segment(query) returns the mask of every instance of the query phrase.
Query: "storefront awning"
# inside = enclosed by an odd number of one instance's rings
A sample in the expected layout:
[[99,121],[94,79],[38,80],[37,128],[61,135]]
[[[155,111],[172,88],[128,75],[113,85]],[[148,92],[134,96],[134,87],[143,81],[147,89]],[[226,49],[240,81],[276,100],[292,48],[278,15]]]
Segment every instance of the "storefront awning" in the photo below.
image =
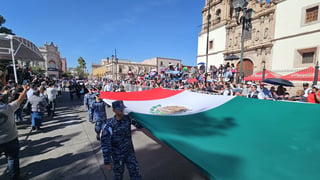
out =
[[[13,48],[15,57],[15,59],[24,59],[41,60],[39,61],[44,60],[44,59],[40,51],[36,45],[29,41],[21,37],[15,36],[16,35],[11,35],[0,33],[0,60],[5,59],[9,60],[8,59],[12,60],[11,48]],[[12,40],[12,46],[14,47],[11,47],[11,38]]]
[[[13,35],[0,33],[0,62],[3,60],[12,60],[12,64],[15,64],[15,59],[19,59],[24,60],[24,59],[35,60],[43,61],[44,60],[42,55],[38,48],[31,42],[21,37],[20,37]],[[17,77],[16,68],[17,67],[13,66],[14,71],[15,81],[17,84]]]

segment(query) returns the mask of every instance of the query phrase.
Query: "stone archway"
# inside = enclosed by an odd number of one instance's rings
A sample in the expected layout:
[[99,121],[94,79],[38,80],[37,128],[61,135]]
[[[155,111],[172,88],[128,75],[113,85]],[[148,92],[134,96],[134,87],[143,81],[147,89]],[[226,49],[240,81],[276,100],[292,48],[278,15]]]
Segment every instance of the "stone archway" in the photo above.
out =
[[[244,77],[245,77],[249,76],[253,74],[253,62],[249,59],[244,59],[243,62],[243,69]],[[237,70],[238,73],[239,71],[238,75],[240,72],[240,60],[237,64],[236,68]]]

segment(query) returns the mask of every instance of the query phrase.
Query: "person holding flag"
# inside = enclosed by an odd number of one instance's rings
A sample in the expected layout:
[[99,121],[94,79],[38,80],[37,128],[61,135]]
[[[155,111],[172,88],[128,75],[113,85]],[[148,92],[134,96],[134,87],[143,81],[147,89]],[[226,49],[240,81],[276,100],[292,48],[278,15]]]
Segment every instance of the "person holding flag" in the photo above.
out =
[[123,103],[123,101],[114,101],[112,104],[113,111],[115,114],[115,116],[107,120],[107,123],[103,126],[101,138],[101,147],[103,155],[105,167],[108,171],[113,169],[114,175],[114,180],[123,180],[124,167],[126,164],[131,180],[141,180],[141,176],[139,167],[137,162],[133,145],[132,141],[131,128],[131,119],[128,115],[124,115],[124,110],[126,107]]

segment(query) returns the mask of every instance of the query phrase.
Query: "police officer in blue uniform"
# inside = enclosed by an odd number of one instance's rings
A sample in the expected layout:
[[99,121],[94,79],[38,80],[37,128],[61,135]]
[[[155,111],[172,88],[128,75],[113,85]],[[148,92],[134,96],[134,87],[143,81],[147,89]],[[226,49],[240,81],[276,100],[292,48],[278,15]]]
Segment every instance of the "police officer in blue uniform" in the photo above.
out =
[[100,97],[100,93],[96,93],[95,96],[95,102],[92,103],[92,109],[94,114],[95,124],[95,131],[97,134],[96,136],[97,140],[100,140],[100,134],[103,123],[105,123],[107,119],[106,109],[107,103],[104,102]]
[[141,176],[140,171],[137,160],[136,161],[135,153],[132,141],[131,128],[131,121],[130,116],[124,115],[124,111],[125,105],[124,107],[123,101],[114,101],[112,104],[113,111],[115,114],[115,116],[107,120],[107,121],[103,126],[101,138],[101,147],[104,159],[104,163],[107,170],[113,170],[114,174],[114,180],[123,180],[124,167],[126,164],[131,180],[141,180]]
[[94,123],[93,117],[93,113],[92,104],[95,100],[95,94],[92,88],[90,87],[88,87],[88,91],[89,91],[86,95],[85,93],[84,100],[84,106],[86,106],[88,110],[89,118],[89,122]]

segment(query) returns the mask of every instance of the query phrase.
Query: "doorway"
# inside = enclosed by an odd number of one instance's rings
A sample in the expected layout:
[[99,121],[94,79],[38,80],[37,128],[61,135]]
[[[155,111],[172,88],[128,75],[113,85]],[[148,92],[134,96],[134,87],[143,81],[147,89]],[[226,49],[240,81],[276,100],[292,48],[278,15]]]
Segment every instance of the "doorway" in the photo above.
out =
[[[244,59],[243,62],[243,71],[244,77],[245,77],[249,76],[253,74],[253,63],[252,61],[248,59]],[[239,61],[236,68],[238,73],[237,72],[237,76],[239,76],[240,70],[240,61]]]

